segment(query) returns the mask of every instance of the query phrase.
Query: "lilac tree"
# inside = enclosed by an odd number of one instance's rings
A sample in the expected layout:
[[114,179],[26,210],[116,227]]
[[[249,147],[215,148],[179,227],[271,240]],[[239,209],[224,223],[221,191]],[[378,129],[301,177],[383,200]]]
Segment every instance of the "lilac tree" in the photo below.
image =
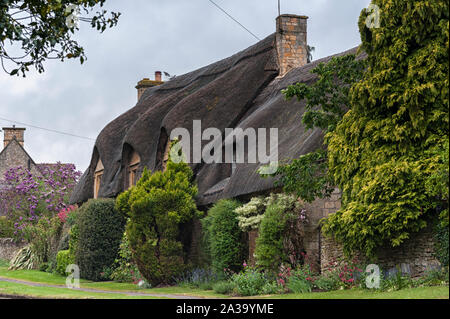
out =
[[10,169],[5,173],[3,186],[0,190],[0,213],[15,222],[15,233],[19,238],[25,226],[32,224],[36,224],[41,217],[51,218],[64,209],[68,207],[69,196],[71,192],[81,176],[81,172],[76,170],[75,165],[58,163],[53,165],[41,165],[36,173],[22,167],[15,167]]

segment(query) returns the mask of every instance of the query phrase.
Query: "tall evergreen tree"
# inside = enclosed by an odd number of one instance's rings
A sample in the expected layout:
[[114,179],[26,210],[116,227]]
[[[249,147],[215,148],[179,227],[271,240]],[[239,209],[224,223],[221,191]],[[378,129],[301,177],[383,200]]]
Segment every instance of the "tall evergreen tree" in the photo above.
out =
[[335,131],[327,135],[329,165],[329,175],[343,192],[342,209],[325,220],[324,231],[343,243],[346,251],[363,250],[369,255],[378,247],[387,242],[394,246],[399,245],[416,232],[426,226],[426,218],[437,205],[448,205],[448,192],[439,196],[426,185],[431,175],[444,168],[442,150],[448,141],[449,109],[449,0],[424,1],[414,0],[373,0],[372,4],[379,7],[379,26],[367,24],[373,13],[363,9],[359,21],[363,49],[368,55],[368,69],[363,79],[352,87],[350,94],[350,110],[337,126]]

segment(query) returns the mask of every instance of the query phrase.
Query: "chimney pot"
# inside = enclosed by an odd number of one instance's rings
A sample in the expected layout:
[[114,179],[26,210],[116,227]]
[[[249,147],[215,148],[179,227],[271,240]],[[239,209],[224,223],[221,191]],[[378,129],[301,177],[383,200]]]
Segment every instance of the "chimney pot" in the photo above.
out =
[[277,31],[276,34],[276,43],[280,73],[280,78],[287,74],[290,70],[307,64],[307,16],[303,16],[284,14],[276,18]]
[[162,82],[162,72],[160,71],[156,71],[155,74],[155,81],[160,82]]
[[158,86],[162,84],[163,84],[162,77],[162,72],[156,70],[155,75],[155,80],[153,81],[148,78],[144,78],[140,81],[138,83],[136,87],[138,95],[138,101],[139,101],[147,88]]

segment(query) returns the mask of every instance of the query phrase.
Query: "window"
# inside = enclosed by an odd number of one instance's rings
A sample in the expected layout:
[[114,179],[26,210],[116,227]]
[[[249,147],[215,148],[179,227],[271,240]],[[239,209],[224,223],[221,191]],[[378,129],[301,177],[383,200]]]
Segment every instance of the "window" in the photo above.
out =
[[137,182],[139,177],[139,173],[138,171],[140,163],[140,156],[135,152],[134,151],[131,155],[128,167],[128,188],[130,188],[133,186],[135,186]]
[[94,175],[94,198],[97,199],[98,197],[99,191],[104,170],[104,167],[101,160],[99,158],[99,160],[96,167]]

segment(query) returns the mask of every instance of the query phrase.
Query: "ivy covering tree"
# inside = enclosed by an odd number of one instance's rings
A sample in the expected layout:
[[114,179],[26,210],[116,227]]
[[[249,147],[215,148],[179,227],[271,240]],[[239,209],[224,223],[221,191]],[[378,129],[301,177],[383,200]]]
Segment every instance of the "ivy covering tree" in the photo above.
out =
[[368,69],[362,80],[353,86],[350,92],[350,110],[338,124],[335,131],[327,135],[329,170],[330,177],[342,191],[342,209],[328,218],[324,224],[324,231],[343,243],[346,252],[361,250],[370,256],[381,244],[388,243],[397,247],[414,233],[427,226],[426,220],[438,205],[448,206],[448,190],[444,196],[429,186],[430,177],[437,172],[449,169],[443,167],[445,160],[440,152],[448,142],[449,108],[449,0],[422,1],[412,0],[375,0],[371,2],[380,8],[379,27],[369,28],[366,24],[369,12],[363,10],[359,22],[363,50],[368,54]]
[[183,243],[180,239],[182,225],[201,215],[196,206],[194,198],[198,191],[196,186],[192,184],[193,172],[185,162],[175,163],[169,160],[166,172],[157,171],[153,174],[146,168],[136,186],[123,193],[117,198],[116,205],[117,209],[129,218],[126,229],[133,258],[139,270],[146,280],[154,286],[162,283],[166,284],[171,283],[174,278],[186,270],[186,258]]
[[92,27],[102,32],[107,28],[115,26],[119,20],[120,13],[111,12],[110,17],[105,9],[92,14],[96,7],[102,7],[107,0],[1,0],[0,5],[0,62],[5,72],[11,75],[17,75],[21,72],[24,77],[30,66],[34,66],[40,73],[44,71],[43,62],[48,59],[58,59],[62,61],[66,59],[78,58],[82,64],[86,58],[83,47],[72,38],[75,33],[79,29],[77,25],[78,21],[89,23]]

